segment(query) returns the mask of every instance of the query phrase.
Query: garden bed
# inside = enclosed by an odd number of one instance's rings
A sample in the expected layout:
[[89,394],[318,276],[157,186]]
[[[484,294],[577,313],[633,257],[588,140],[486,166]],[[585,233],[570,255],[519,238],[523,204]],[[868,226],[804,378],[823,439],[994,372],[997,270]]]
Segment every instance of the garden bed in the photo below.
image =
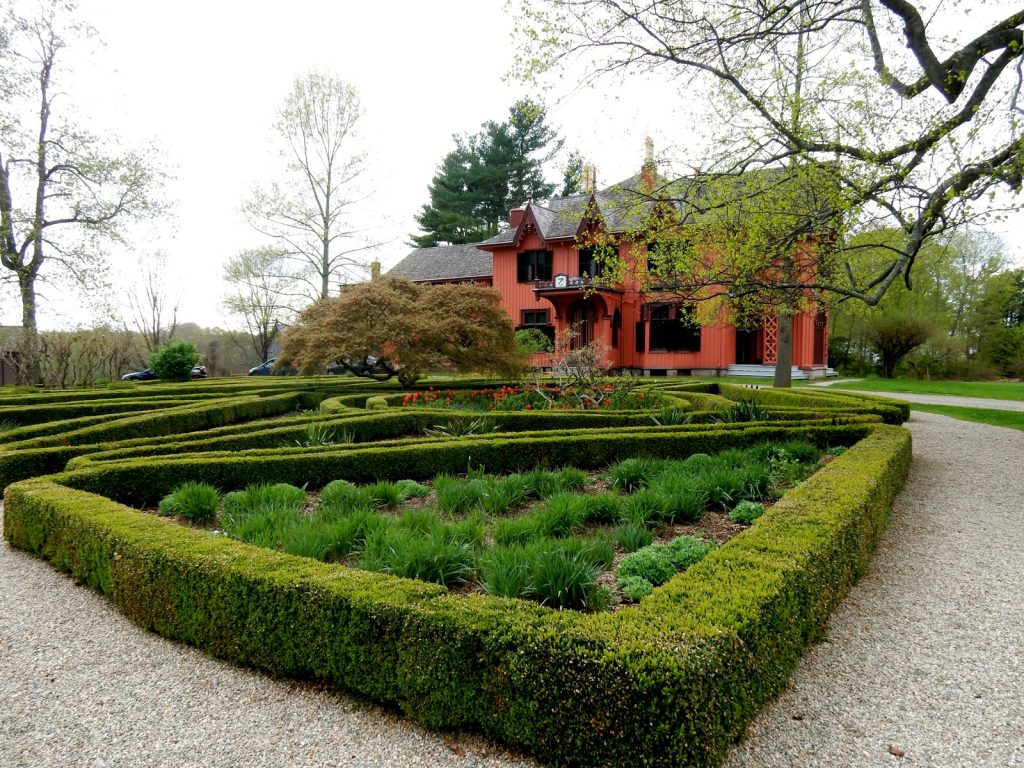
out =
[[[910,463],[909,433],[877,422],[900,420],[901,410],[886,401],[817,397],[661,385],[666,397],[692,398],[693,423],[654,424],[646,411],[509,411],[491,415],[505,432],[380,440],[438,424],[438,409],[400,407],[403,392],[385,396],[392,407],[359,414],[362,443],[309,447],[289,444],[315,419],[299,419],[284,432],[224,428],[206,443],[203,436],[158,437],[170,433],[167,411],[132,417],[108,433],[83,431],[68,472],[12,484],[6,491],[4,533],[10,544],[37,554],[102,592],[139,625],[230,661],[278,675],[323,681],[399,708],[429,727],[472,727],[557,765],[713,766],[763,704],[780,690],[804,648],[818,636],[831,610],[866,566]],[[723,542],[637,602],[604,612],[556,610],[547,605],[371,572],[260,547],[139,512],[187,480],[203,481],[229,493],[266,480],[319,489],[340,477],[356,485],[408,479],[423,485],[482,466],[495,475],[576,466],[598,494],[610,466],[629,459],[682,461],[696,454],[748,449],[763,442],[788,440],[848,449],[780,499],[740,535],[728,539],[724,524],[714,529]],[[24,476],[45,461],[60,462],[62,448],[9,449],[10,472]],[[352,387],[328,404],[337,420],[378,398],[371,388]],[[710,527],[725,506],[696,522],[658,520],[659,543],[670,545],[694,525]],[[731,409],[770,420],[705,424],[699,407],[718,413]],[[496,521],[517,524],[538,511],[522,507]],[[654,559],[689,557],[686,546],[650,555]],[[324,394],[308,392],[300,400],[312,402]]]

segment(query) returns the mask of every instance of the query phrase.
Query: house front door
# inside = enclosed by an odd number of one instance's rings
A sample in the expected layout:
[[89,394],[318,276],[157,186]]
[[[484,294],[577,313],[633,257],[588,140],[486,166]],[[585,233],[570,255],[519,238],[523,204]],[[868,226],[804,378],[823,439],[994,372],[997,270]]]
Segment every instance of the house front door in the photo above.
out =
[[758,330],[752,330],[736,329],[736,363],[742,365],[759,364],[762,362],[761,357],[758,353]]
[[579,301],[572,305],[569,312],[569,322],[573,334],[570,341],[570,349],[578,349],[592,343],[594,336],[594,327],[596,320],[596,311],[594,305],[589,301]]

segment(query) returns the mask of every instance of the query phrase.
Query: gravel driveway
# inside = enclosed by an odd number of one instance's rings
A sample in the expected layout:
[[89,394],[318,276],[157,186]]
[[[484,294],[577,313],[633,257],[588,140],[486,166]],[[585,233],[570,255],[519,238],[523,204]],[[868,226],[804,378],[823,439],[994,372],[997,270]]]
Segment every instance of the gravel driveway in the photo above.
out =
[[[908,424],[914,434],[916,460],[870,571],[831,617],[827,641],[812,648],[799,665],[789,690],[763,712],[725,762],[728,767],[779,766],[1024,766],[1024,433],[917,412]],[[225,766],[254,768],[294,766],[536,766],[470,734],[429,734],[390,712],[320,687],[277,681],[217,662],[192,649],[143,632],[112,609],[107,601],[52,570],[47,564],[0,544],[0,762],[3,768],[101,766]]]

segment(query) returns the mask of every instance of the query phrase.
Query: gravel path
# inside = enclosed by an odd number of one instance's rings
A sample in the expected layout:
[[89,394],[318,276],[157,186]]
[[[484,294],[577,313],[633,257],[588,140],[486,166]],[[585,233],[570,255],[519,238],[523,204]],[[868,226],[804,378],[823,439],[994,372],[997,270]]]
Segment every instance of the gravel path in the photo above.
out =
[[[868,573],[831,617],[827,641],[813,647],[799,665],[788,691],[762,712],[725,764],[728,768],[814,766],[1024,766],[1024,526],[1024,433],[922,413],[914,413],[915,462],[895,515]],[[232,766],[252,768],[298,766],[537,766],[470,734],[431,734],[382,709],[320,687],[278,681],[222,663],[138,629],[100,597],[52,570],[47,564],[0,544],[0,764],[4,768],[102,766]],[[890,746],[906,755],[902,760],[889,754]]]
[[866,574],[830,618],[827,641],[814,646],[801,661],[787,692],[758,716],[742,742],[732,750],[725,764],[729,768],[813,766],[962,766],[966,768],[1024,766],[1024,467],[1024,432],[955,420],[917,411],[907,425],[914,434],[914,464],[892,521]]
[[[903,400],[912,403],[930,404],[1013,411],[1024,411],[1024,401],[930,394],[907,393],[844,389],[836,391],[879,396]],[[826,387],[838,382],[834,381],[814,383],[812,386]]]
[[512,754],[471,734],[429,733],[391,712],[319,686],[281,681],[213,660],[198,651],[145,632],[122,616],[102,597],[57,572],[42,561],[0,544],[0,768],[323,768],[389,768],[416,766],[436,768],[537,767],[536,762]]

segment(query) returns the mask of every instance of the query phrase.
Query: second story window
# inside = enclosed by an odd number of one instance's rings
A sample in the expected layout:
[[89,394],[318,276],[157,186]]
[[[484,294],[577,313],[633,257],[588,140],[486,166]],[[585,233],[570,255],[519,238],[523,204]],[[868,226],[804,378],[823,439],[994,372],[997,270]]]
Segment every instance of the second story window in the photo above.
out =
[[548,280],[552,278],[553,253],[549,250],[533,250],[517,253],[517,278],[520,283]]
[[604,263],[598,256],[598,249],[593,246],[579,249],[578,256],[578,274],[582,277],[596,278],[604,273]]

